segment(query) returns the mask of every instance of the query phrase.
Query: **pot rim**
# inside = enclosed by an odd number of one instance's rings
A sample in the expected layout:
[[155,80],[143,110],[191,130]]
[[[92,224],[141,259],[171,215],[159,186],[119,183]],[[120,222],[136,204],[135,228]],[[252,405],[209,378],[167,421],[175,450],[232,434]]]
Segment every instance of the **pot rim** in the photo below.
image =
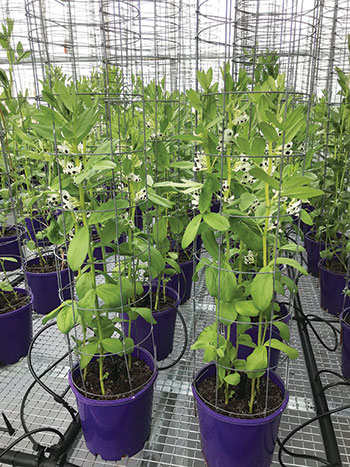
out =
[[11,316],[15,314],[23,311],[23,309],[29,306],[32,306],[33,302],[33,298],[34,298],[31,290],[30,289],[26,289],[15,287],[14,286],[14,290],[27,296],[29,295],[30,297],[30,301],[24,305],[23,305],[19,308],[10,312],[0,314],[0,319]]
[[[68,271],[69,267],[68,265],[67,267],[59,271],[56,270],[51,272],[33,272],[27,271],[25,268],[25,273],[27,274],[36,276],[41,275],[45,275],[49,276],[53,275],[57,276],[58,272],[61,273]],[[34,263],[40,258],[36,257],[31,259],[26,262],[26,265]]]
[[284,383],[280,376],[272,370],[268,370],[275,383],[280,383],[280,387],[284,393],[284,397],[280,406],[270,414],[265,417],[250,419],[244,419],[232,417],[218,413],[206,404],[201,397],[200,397],[195,384],[198,379],[202,376],[204,372],[208,370],[212,366],[216,364],[212,362],[201,368],[192,382],[191,386],[194,397],[197,403],[212,417],[223,422],[235,425],[254,426],[263,425],[268,423],[280,415],[286,409],[289,399],[289,392],[286,388]]
[[[140,347],[136,347],[138,352],[145,353],[153,364],[152,375],[149,380],[143,388],[135,394],[126,398],[105,400],[87,398],[83,394],[79,392],[73,380],[72,375],[72,370],[70,369],[68,373],[68,381],[71,389],[77,399],[86,404],[97,406],[108,406],[123,405],[131,402],[135,400],[140,398],[150,387],[154,382],[158,374],[158,368],[156,363],[153,357],[147,350]],[[79,363],[78,363],[73,367],[73,372],[78,371]]]
[[327,268],[324,264],[326,260],[326,258],[321,258],[319,262],[318,263],[318,268],[328,272],[329,273],[339,276],[344,277],[346,277],[347,273],[343,273],[335,271],[332,270]]
[[[176,290],[171,287],[165,285],[165,289],[170,291],[177,297],[175,302],[174,305],[166,309],[159,312],[156,311],[152,311],[152,315],[155,317],[157,316],[161,316],[167,314],[171,311],[175,311],[178,307],[180,305],[181,299],[179,295]],[[152,284],[152,291],[156,290],[157,289],[157,285],[156,284]],[[148,288],[149,291],[149,284],[145,284],[143,289]],[[162,290],[163,286],[163,285],[159,286]]]
[[346,316],[350,314],[350,307],[346,307],[340,314],[339,317],[341,324],[350,329],[350,324],[345,321]]

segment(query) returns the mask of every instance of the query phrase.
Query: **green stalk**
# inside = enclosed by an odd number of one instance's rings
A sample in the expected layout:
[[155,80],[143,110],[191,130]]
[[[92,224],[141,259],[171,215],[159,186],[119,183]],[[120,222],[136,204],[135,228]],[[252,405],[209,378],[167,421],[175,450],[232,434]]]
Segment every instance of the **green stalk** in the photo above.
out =
[[[102,395],[104,395],[105,391],[103,377],[103,369],[104,357],[103,359],[104,350],[102,345],[100,342],[99,349],[100,353],[99,364],[99,376],[100,384]],[[93,289],[96,289],[96,276],[95,267],[93,259],[93,254],[91,246],[91,243],[89,243],[88,251],[88,255],[91,266],[91,284]],[[84,189],[83,184],[80,184],[79,187],[80,206],[82,213],[83,223],[86,227],[88,226],[86,213],[85,210],[85,204]],[[98,333],[98,337],[101,342],[102,335],[102,328],[98,305],[98,300],[96,295],[95,301],[96,313],[96,318]]]

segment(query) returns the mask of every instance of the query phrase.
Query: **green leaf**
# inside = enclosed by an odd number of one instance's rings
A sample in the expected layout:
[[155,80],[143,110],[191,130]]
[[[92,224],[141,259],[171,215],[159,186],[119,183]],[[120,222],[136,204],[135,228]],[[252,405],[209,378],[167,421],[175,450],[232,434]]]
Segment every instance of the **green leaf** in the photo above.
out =
[[281,196],[286,197],[294,198],[302,200],[306,200],[315,197],[323,195],[325,193],[321,190],[305,186],[301,186],[299,187],[295,187],[288,189],[282,191]]
[[82,265],[88,253],[89,243],[89,229],[86,225],[77,231],[69,245],[67,257],[68,262],[70,267],[73,271],[77,271]]
[[233,323],[237,318],[237,311],[236,311],[234,303],[227,303],[221,300],[220,301],[220,308],[218,305],[218,317],[221,323],[227,326]]
[[173,202],[172,202],[167,199],[160,196],[156,194],[153,190],[149,189],[148,192],[148,197],[151,202],[157,205],[164,206],[162,207],[172,208],[173,206]]
[[306,250],[301,245],[293,243],[289,243],[289,244],[284,245],[280,247],[280,251],[281,250],[285,251],[283,250],[294,252],[303,252]]
[[203,214],[203,219],[210,227],[219,231],[225,231],[229,230],[230,224],[228,219],[222,215],[215,213],[209,212],[211,213],[207,213]]
[[57,326],[60,331],[64,334],[66,334],[73,328],[75,323],[74,322],[72,306],[71,304],[65,304],[61,309],[57,317]]
[[308,275],[307,271],[295,260],[290,258],[284,258],[281,257],[276,259],[276,264],[285,264],[297,269],[300,272],[304,275]]
[[214,233],[212,230],[205,230],[201,235],[202,240],[205,248],[206,250],[214,259],[218,260],[219,256],[219,247],[216,241]]
[[121,355],[123,352],[123,344],[121,340],[117,338],[111,338],[113,337],[109,338],[106,338],[102,340],[102,345],[105,351],[109,352],[113,354]]
[[283,188],[284,190],[289,189],[293,187],[302,186],[310,183],[312,180],[311,178],[304,176],[292,176],[283,182]]
[[255,195],[251,193],[245,192],[240,196],[239,207],[242,211],[244,211],[250,207],[253,202],[256,198],[256,196]]
[[78,278],[76,285],[76,289],[78,297],[81,300],[90,289],[91,291],[92,283],[91,273],[88,272],[83,274]]
[[239,373],[232,373],[226,376],[225,375],[224,381],[230,385],[235,386],[239,384],[240,383],[241,377]]
[[178,161],[176,162],[172,162],[169,166],[170,168],[187,169],[192,169],[194,164],[192,162],[188,161]]
[[267,140],[270,142],[276,142],[278,139],[278,135],[276,131],[272,126],[265,122],[261,122],[260,124],[259,122],[259,127],[262,132]]
[[259,315],[259,309],[257,309],[252,300],[236,300],[235,303],[236,310],[239,315],[246,316],[250,316],[255,317]]
[[264,346],[267,347],[271,346],[273,348],[281,351],[288,355],[289,358],[293,360],[297,358],[298,358],[299,354],[297,350],[291,347],[277,339],[271,339],[271,341],[269,340],[265,342]]
[[101,284],[96,287],[96,292],[99,298],[101,298],[105,304],[108,308],[115,308],[120,306],[121,305],[120,296],[120,287],[119,285],[104,283],[106,284]]
[[67,300],[59,305],[56,309],[53,310],[48,314],[43,317],[42,322],[43,325],[47,324],[50,320],[55,318],[59,313],[62,308],[66,306],[71,306],[71,300]]
[[273,271],[270,265],[262,268],[259,272],[254,278],[252,282],[251,289],[251,294],[254,304],[259,311],[264,311],[268,308],[272,301],[273,295]]
[[249,173],[254,177],[261,181],[268,184],[269,185],[277,191],[279,191],[280,187],[278,181],[272,177],[267,174],[264,170],[258,167],[253,167],[255,168],[251,169]]
[[202,349],[208,347],[206,346],[215,339],[217,335],[217,325],[218,324],[214,323],[211,325],[206,327],[200,334],[194,344],[192,344],[191,349],[192,350]]
[[95,341],[90,342],[84,346],[80,349],[80,368],[83,370],[88,364],[97,352],[99,346],[99,342],[97,340],[93,340]]
[[181,245],[183,249],[187,248],[194,240],[196,236],[202,219],[202,215],[198,214],[191,220],[187,226],[182,239],[182,243]]
[[155,324],[157,323],[155,319],[153,317],[152,312],[150,308],[138,307],[132,307],[131,309],[141,316],[145,321],[149,323]]
[[265,370],[268,364],[267,361],[267,348],[263,345],[258,345],[253,351],[246,359],[246,370],[256,372],[247,376],[250,378],[255,378],[260,376],[260,373],[257,372],[259,370]]
[[210,207],[212,202],[213,188],[212,180],[211,178],[207,178],[204,183],[200,194],[199,201],[199,206],[198,204],[199,209],[202,214],[207,211]]
[[310,226],[314,225],[313,224],[313,221],[310,215],[303,209],[301,209],[300,217],[301,221]]
[[287,324],[282,321],[275,320],[274,319],[273,324],[279,331],[281,338],[288,342],[290,338],[290,334],[289,327]]

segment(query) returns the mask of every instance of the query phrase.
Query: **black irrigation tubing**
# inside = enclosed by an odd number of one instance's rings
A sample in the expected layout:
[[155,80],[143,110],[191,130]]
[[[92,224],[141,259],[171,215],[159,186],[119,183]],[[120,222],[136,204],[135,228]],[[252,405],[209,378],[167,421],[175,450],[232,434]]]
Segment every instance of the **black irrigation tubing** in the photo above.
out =
[[184,342],[183,347],[179,356],[172,362],[170,364],[163,367],[158,367],[158,370],[161,371],[171,368],[177,364],[180,361],[184,354],[186,350],[188,341],[188,333],[186,323],[184,318],[181,312],[173,305],[170,305],[174,308],[182,323],[184,332]]
[[299,431],[310,424],[317,420],[321,421],[325,417],[329,418],[331,414],[332,415],[341,411],[345,410],[350,409],[350,404],[345,405],[337,408],[323,413],[316,416],[312,418],[300,425],[289,433],[286,438],[282,442],[278,439],[279,448],[278,457],[281,467],[287,467],[282,460],[282,451],[284,451],[289,455],[293,457],[303,458],[308,459],[313,459],[321,462],[328,467],[342,467],[342,463],[339,455],[339,459],[328,460],[315,456],[299,454],[300,453],[294,453],[285,448],[285,444]]
[[33,377],[40,386],[53,397],[56,402],[64,406],[72,416],[73,420],[75,420],[76,412],[61,396],[57,394],[41,381],[40,377],[36,374],[32,365],[31,359],[31,355],[34,344],[38,337],[50,327],[56,324],[56,321],[48,324],[38,331],[34,337],[29,348],[27,360],[29,369]]
[[11,443],[4,449],[0,452],[0,458],[2,457],[15,446],[21,441],[26,438],[33,434],[41,432],[51,432],[55,434],[61,438],[59,439],[63,442],[64,441],[64,437],[61,432],[53,428],[49,427],[45,428],[40,428],[34,429],[29,432],[22,435],[15,440]]
[[[20,417],[22,426],[25,432],[25,433],[29,433],[25,420],[24,415],[25,406],[28,396],[35,385],[37,384],[37,380],[35,379],[28,388],[25,393],[22,400],[20,410]],[[70,352],[68,351],[61,357],[57,360],[38,376],[39,380],[40,379],[53,369],[54,367],[62,361],[68,356]],[[33,449],[35,450],[39,450],[40,448],[32,436],[28,435],[30,436],[28,436],[31,441],[33,445]],[[75,417],[72,419],[75,420]],[[69,385],[68,388],[69,390]]]
[[[308,331],[308,321],[306,317],[302,312],[302,307],[299,294],[294,297],[295,312],[298,329],[310,382],[313,397],[315,404],[317,416],[316,418],[319,422],[321,432],[328,463],[332,465],[337,466],[341,466],[341,459],[334,429],[330,414],[335,412],[329,410],[326,397],[322,389],[322,384],[317,366],[316,360],[313,351]],[[284,445],[297,430],[293,430],[283,441],[282,446]],[[312,419],[300,426],[300,429],[312,422],[315,419]],[[282,466],[286,466],[281,461],[281,447],[279,453],[279,459]]]

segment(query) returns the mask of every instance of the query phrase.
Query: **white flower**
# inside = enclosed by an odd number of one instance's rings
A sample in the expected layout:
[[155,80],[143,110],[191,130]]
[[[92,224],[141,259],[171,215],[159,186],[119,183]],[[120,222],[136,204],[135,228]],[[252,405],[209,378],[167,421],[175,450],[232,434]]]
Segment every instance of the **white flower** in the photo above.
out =
[[192,206],[192,209],[197,209],[199,205],[199,193],[197,192],[193,192],[192,194],[192,198],[191,202]]
[[239,160],[235,165],[233,170],[236,172],[240,171],[244,172],[248,172],[251,168],[251,164],[248,162],[244,162],[241,160]]
[[135,229],[135,225],[133,220],[131,219],[128,220],[128,225],[132,230]]
[[255,262],[255,257],[252,251],[250,250],[249,249],[247,255],[244,256],[244,263],[247,264],[254,264]]
[[63,169],[63,173],[75,176],[79,174],[80,173],[82,169],[82,165],[81,163],[77,166],[75,166],[72,162],[68,162]]
[[301,208],[301,200],[297,200],[295,201],[290,203],[288,207],[287,208],[287,214],[291,215],[295,215],[298,214]]
[[194,158],[195,164],[193,168],[193,171],[196,172],[207,170],[207,163],[206,158],[203,152],[201,153],[196,153],[195,157]]
[[252,203],[250,207],[251,210],[255,211],[261,204],[261,202],[257,199],[255,199]]
[[70,152],[70,150],[67,144],[65,143],[61,144],[63,145],[58,145],[57,148],[58,152],[66,154],[69,154]]
[[226,179],[224,182],[223,180],[222,186],[222,190],[225,191],[229,190],[230,187]]
[[241,184],[243,185],[252,184],[257,180],[249,174],[247,173],[246,173],[242,176],[241,180]]
[[136,182],[140,182],[141,180],[141,178],[135,174],[134,173],[131,173],[131,175],[130,173],[128,177],[131,181]]
[[50,207],[54,207],[58,206],[60,202],[60,198],[58,193],[53,193],[49,195],[48,195],[47,199],[47,203]]
[[235,196],[233,195],[231,196],[225,200],[228,204],[232,204],[235,199]]
[[[269,167],[269,160],[267,159],[263,159],[263,161],[259,164],[260,168],[261,168],[267,173],[268,173]],[[272,159],[271,162],[271,170],[270,175],[271,175],[275,172],[276,168],[276,166],[274,164],[274,159]]]
[[245,123],[249,118],[247,114],[246,113],[242,113],[242,114],[235,118],[233,122],[234,125],[239,125]]
[[231,129],[225,129],[224,133],[223,134],[223,139],[224,143],[231,143],[232,141],[233,134],[233,130]]
[[143,188],[135,194],[135,202],[137,202],[146,200],[147,192],[146,188]]

